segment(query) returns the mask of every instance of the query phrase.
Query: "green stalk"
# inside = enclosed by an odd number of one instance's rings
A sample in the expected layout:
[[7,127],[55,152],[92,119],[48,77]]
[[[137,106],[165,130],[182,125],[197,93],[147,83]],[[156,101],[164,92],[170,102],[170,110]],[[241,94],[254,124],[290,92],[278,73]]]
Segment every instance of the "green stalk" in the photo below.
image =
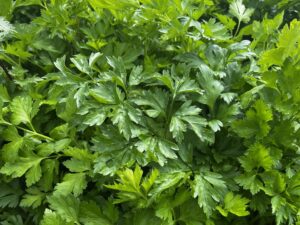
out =
[[174,93],[170,104],[168,108],[166,118],[165,133],[165,138],[167,138],[168,130],[169,132],[169,127],[171,120],[172,113],[175,99],[176,97],[176,93]]
[[239,19],[236,31],[234,35],[235,38],[239,32],[241,23],[241,21]]
[[[53,141],[55,140],[50,137],[44,135],[37,132],[36,131],[31,123],[29,125],[32,130],[27,129],[20,126],[15,126],[16,128],[24,131],[33,135],[49,141]],[[1,123],[8,126],[14,126],[14,125],[6,121],[0,121],[0,123]]]

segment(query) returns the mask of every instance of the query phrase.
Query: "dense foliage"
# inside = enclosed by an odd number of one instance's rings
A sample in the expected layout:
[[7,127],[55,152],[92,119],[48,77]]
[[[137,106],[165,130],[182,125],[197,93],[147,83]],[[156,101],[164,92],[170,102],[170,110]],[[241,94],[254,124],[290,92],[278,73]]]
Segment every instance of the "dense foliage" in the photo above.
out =
[[5,225],[118,225],[235,225],[300,224],[300,25],[298,9],[298,0],[256,1],[168,0],[0,0],[0,158],[0,224]]

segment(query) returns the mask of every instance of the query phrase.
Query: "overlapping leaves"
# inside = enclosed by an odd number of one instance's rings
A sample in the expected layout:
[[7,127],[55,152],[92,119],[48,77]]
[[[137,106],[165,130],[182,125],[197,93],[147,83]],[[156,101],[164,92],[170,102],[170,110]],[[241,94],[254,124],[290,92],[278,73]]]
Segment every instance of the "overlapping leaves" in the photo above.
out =
[[[41,1],[37,0],[17,1],[0,1],[0,107],[0,146],[1,150],[0,187],[0,224],[80,225],[117,224],[197,225],[204,224],[299,224],[299,133],[299,47],[299,22],[295,20],[279,29],[285,18],[283,12],[272,18],[266,15],[262,22],[252,20],[259,10],[247,1],[235,0],[220,8],[221,1],[199,0],[159,0],[103,1],[65,0]],[[26,10],[33,10],[31,15]]]

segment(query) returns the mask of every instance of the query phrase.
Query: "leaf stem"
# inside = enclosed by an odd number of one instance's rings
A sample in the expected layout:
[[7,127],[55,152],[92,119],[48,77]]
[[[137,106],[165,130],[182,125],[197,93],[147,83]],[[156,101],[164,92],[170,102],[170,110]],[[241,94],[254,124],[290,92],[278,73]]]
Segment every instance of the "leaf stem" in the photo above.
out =
[[241,23],[240,19],[238,22],[237,28],[235,32],[234,37],[236,37],[239,32]]
[[34,132],[37,133],[32,123],[30,122],[29,121],[29,125],[30,129]]
[[171,120],[172,113],[175,99],[176,97],[176,93],[174,93],[172,97],[172,99],[168,108],[167,111],[165,128],[165,138],[167,138],[168,130],[169,132],[169,127]]
[[[46,140],[50,141],[54,141],[54,139],[52,139],[52,138],[45,135],[41,134],[37,132],[36,132],[31,123],[30,122],[30,127],[34,130],[31,130],[24,128],[20,126],[15,126],[16,128],[22,130],[35,136],[37,136]],[[8,126],[14,126],[13,124],[12,124],[8,122],[3,120],[4,121],[0,121],[0,123],[1,123]]]
[[52,139],[52,138],[39,133],[35,131],[32,131],[22,127],[18,126],[16,126],[17,128],[29,133],[30,133],[35,136],[37,136],[50,141],[54,141],[54,139]]

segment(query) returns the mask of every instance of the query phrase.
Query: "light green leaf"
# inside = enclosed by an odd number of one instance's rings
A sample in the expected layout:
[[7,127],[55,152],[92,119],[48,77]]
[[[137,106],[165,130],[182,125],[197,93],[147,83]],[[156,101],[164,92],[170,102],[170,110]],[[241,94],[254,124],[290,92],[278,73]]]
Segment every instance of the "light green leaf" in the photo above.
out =
[[251,8],[247,9],[246,9],[245,5],[244,5],[242,0],[234,0],[230,5],[229,13],[231,14],[239,20],[237,21],[241,21],[246,23],[249,22],[250,18],[254,11],[255,10]]
[[75,223],[67,223],[56,213],[48,209],[46,209],[44,213],[43,220],[41,221],[41,225],[72,225]]
[[174,83],[170,75],[166,72],[164,74],[160,76],[160,75],[155,76],[156,79],[160,81],[167,87],[168,87],[171,92],[174,92]]
[[32,119],[36,114],[38,111],[38,109],[36,105],[34,105],[32,99],[28,96],[19,96],[14,98],[10,105],[10,108],[12,112],[11,120],[13,124],[17,125],[21,123],[30,124]]
[[16,0],[16,2],[14,4],[15,7],[25,6],[36,5],[42,5],[41,0]]
[[94,65],[97,61],[103,54],[99,52],[95,53],[92,53],[89,58],[89,63],[88,61],[89,66],[93,68]]
[[276,170],[270,170],[272,171],[267,171],[261,174],[261,179],[263,180],[264,184],[264,185],[262,188],[266,195],[271,196],[275,196],[275,195],[283,193],[286,189],[286,183],[285,174],[282,173]]
[[134,200],[144,196],[141,189],[140,185],[143,173],[143,172],[139,166],[136,166],[134,171],[130,169],[126,169],[118,172],[119,180],[118,178],[119,183],[116,183],[112,185],[106,185],[107,188],[116,190],[120,191],[118,195],[119,199],[116,200],[115,203],[119,203]]
[[141,66],[137,66],[133,67],[133,68],[129,76],[129,80],[128,82],[130,86],[134,86],[140,84],[143,78],[142,74],[143,70],[143,66],[139,65]]
[[251,108],[246,112],[246,116],[247,117],[242,120],[237,120],[232,123],[232,127],[235,132],[241,137],[248,138],[255,137],[258,139],[260,139],[264,137],[268,134],[270,130],[270,125],[267,123],[273,119],[273,114],[271,108],[262,100],[257,100],[254,104],[252,108]]
[[[10,97],[8,93],[7,89],[4,85],[0,85],[0,100],[2,100],[4,102],[8,102],[10,101]],[[1,34],[0,35],[0,41],[1,39]],[[1,18],[0,20],[0,25],[1,23]],[[0,27],[0,31],[1,33],[1,28]]]
[[[0,2],[1,6],[0,11],[0,33],[1,31],[1,21],[2,17],[9,17],[12,12],[13,8],[13,1],[11,0],[1,0]],[[1,41],[1,37],[0,39]]]
[[80,173],[82,172],[89,171],[91,168],[91,160],[81,160],[73,158],[69,160],[68,160],[63,163],[71,172],[76,172]]
[[236,93],[223,93],[219,96],[228,104],[230,104],[235,97],[237,96]]
[[179,187],[181,183],[182,184],[188,179],[190,175],[189,173],[181,172],[173,172],[169,173],[161,173],[155,183],[156,184],[150,192],[149,195],[154,197],[155,198],[159,196],[165,191],[172,188],[177,187]]
[[17,162],[11,163],[9,162],[4,164],[0,171],[3,174],[9,175],[13,178],[21,177],[22,176],[26,173],[26,184],[28,187],[40,180],[40,179],[42,175],[41,171],[40,162],[45,158],[35,155],[31,155],[28,157],[20,157]]
[[90,90],[89,94],[97,101],[100,103],[107,104],[114,104],[117,102],[117,98],[114,90],[115,90],[113,85],[108,85],[100,83],[99,83],[96,88]]
[[245,156],[240,157],[239,160],[242,166],[245,170],[245,171],[250,172],[254,169],[257,168],[263,168],[267,171],[271,169],[274,163],[274,161],[270,154],[270,150],[262,145],[258,143],[256,143],[249,148],[246,153]]
[[65,196],[54,195],[50,197],[48,197],[48,201],[50,205],[50,208],[56,211],[59,216],[68,222],[70,222],[73,224],[79,224],[79,218],[80,202],[78,199],[71,195]]
[[90,126],[100,126],[105,120],[107,116],[105,111],[99,110],[100,111],[92,112],[91,112],[87,114],[83,123]]
[[212,120],[208,122],[208,124],[213,131],[216,132],[221,130],[221,127],[223,127],[223,123],[221,121],[217,120]]
[[8,162],[12,162],[16,161],[18,157],[18,153],[21,148],[23,144],[23,140],[25,139],[18,137],[20,138],[17,138],[13,141],[4,145],[2,149],[2,156],[4,161]]
[[279,225],[284,223],[285,222],[289,224],[293,224],[294,220],[294,216],[297,212],[297,208],[288,202],[287,199],[280,195],[275,195],[277,196],[272,197],[271,202],[272,208],[272,212],[276,217],[276,224]]
[[202,94],[202,92],[200,88],[195,81],[190,79],[188,77],[186,78],[176,82],[176,92],[177,94],[194,93]]
[[291,194],[295,196],[300,196],[300,173],[298,170],[297,174],[296,174],[289,179],[287,191]]
[[247,204],[251,201],[248,199],[244,198],[239,195],[235,195],[231,192],[228,192],[225,197],[224,202],[224,207],[218,206],[217,207],[218,211],[224,216],[227,217],[229,212],[238,216],[246,216],[250,214],[248,210],[247,212]]
[[228,16],[220,14],[215,14],[220,22],[226,26],[226,28],[230,29],[228,30],[233,30],[236,24],[237,23]]
[[159,171],[157,169],[153,169],[149,177],[142,182],[142,186],[145,192],[148,193],[151,188],[159,175]]
[[20,206],[25,207],[30,207],[35,208],[39,207],[42,203],[42,202],[45,198],[46,194],[42,192],[37,188],[31,188],[26,190],[28,191],[27,192],[23,197],[20,203]]
[[137,7],[138,5],[138,1],[134,0],[121,0],[119,1],[115,0],[111,1],[107,0],[100,1],[94,0],[89,0],[89,2],[93,7],[97,9],[98,8],[102,9],[103,8],[113,10],[121,10],[130,7]]
[[254,171],[253,173],[246,173],[239,176],[235,178],[235,181],[246,190],[250,190],[250,192],[254,195],[258,193],[263,186],[263,184],[257,175],[256,175]]
[[70,59],[72,63],[76,66],[77,69],[83,73],[88,74],[90,74],[91,71],[90,68],[88,61],[88,59],[83,55],[77,54],[79,55],[76,55],[72,58]]
[[71,193],[73,193],[75,197],[79,196],[87,186],[86,176],[85,173],[73,173],[75,174],[68,173],[70,174],[66,174],[63,179],[63,182],[57,184],[55,188],[54,194],[63,197],[61,196],[66,196],[70,194]]

